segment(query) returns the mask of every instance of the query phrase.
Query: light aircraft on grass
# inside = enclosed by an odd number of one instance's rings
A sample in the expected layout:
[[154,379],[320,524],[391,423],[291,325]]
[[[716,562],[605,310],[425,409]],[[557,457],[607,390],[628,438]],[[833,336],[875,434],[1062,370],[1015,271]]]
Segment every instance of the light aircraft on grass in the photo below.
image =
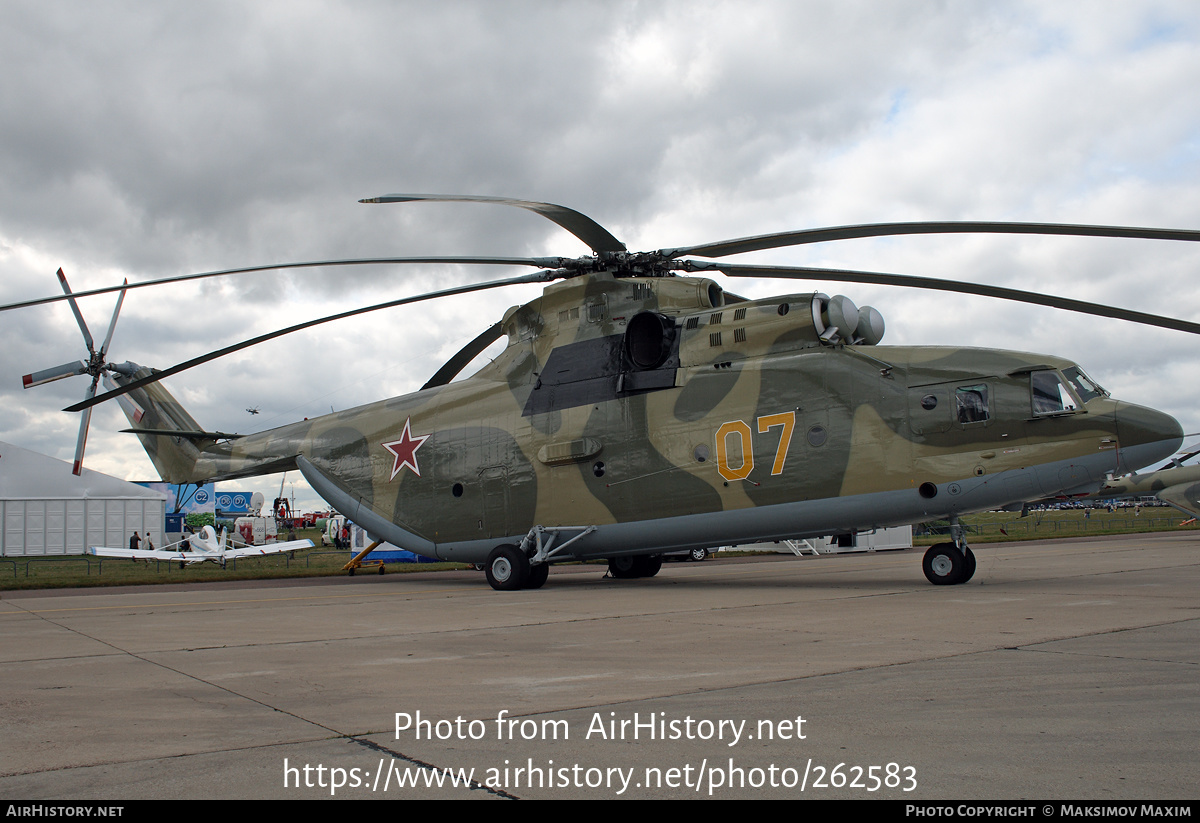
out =
[[[211,352],[161,371],[131,363],[60,367],[39,374],[39,383],[84,372],[94,375],[88,398],[67,411],[80,411],[116,396],[162,479],[172,483],[202,483],[298,469],[323,499],[378,539],[430,558],[483,564],[488,582],[500,591],[541,587],[553,562],[604,558],[615,578],[651,577],[660,570],[663,552],[832,535],[949,518],[953,540],[930,548],[922,562],[932,584],[966,583],[976,566],[957,517],[1049,496],[1096,490],[1107,475],[1132,471],[1172,455],[1182,442],[1182,428],[1168,415],[1114,398],[1075,363],[1055,356],[981,348],[879,345],[885,327],[880,311],[816,291],[746,300],[707,277],[680,276],[676,272],[875,283],[991,296],[1200,334],[1198,323],[1070,299],[978,284],[876,272],[725,263],[718,258],[752,251],[851,238],[962,232],[1065,235],[1197,241],[1198,231],[1027,223],[889,223],[804,230],[636,254],[585,214],[553,204],[497,198],[444,195],[387,195],[362,202],[461,201],[518,206],[546,217],[584,241],[594,254],[578,258],[381,258],[286,264],[209,272],[93,290],[64,296],[0,307],[7,309],[68,298],[87,337],[74,297],[257,270],[333,265],[443,263],[533,266],[540,272],[405,297],[316,319]],[[241,437],[203,429],[158,382],[165,377],[260,342],[341,318],[460,293],[530,282],[548,282],[541,297],[506,311],[502,319],[465,346],[415,393]],[[508,344],[496,358],[467,380],[450,380],[501,336]],[[110,392],[92,398],[101,371]]]
[[[191,535],[187,540],[190,545],[190,551],[163,549],[149,550],[100,547],[89,547],[88,553],[96,556],[140,560],[156,560],[177,561],[184,565],[208,562],[213,562],[224,568],[227,560],[245,557],[268,555],[314,547],[313,541],[307,539],[256,546],[234,547],[228,543],[226,530],[222,529],[219,538],[213,526],[205,525],[198,534]],[[178,546],[185,541],[170,545]]]

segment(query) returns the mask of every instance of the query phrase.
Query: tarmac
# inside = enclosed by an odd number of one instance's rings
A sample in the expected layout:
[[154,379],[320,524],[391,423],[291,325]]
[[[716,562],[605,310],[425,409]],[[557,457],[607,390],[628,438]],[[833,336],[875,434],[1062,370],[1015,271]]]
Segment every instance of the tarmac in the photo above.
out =
[[304,799],[793,798],[1182,800],[1196,797],[1200,743],[1200,535],[1177,533],[974,546],[978,572],[966,586],[932,587],[920,572],[922,549],[822,557],[776,556],[666,564],[654,579],[613,580],[597,565],[556,567],[540,591],[494,592],[477,572],[428,572],[320,580],[0,593],[0,798],[7,800],[250,798]]

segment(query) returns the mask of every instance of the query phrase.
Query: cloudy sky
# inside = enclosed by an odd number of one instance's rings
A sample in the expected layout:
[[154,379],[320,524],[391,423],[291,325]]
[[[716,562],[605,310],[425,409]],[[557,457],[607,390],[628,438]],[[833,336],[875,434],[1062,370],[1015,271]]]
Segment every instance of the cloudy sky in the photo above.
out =
[[[525,211],[466,204],[360,205],[358,199],[391,192],[482,194],[562,203],[590,215],[635,249],[646,250],[798,228],[899,220],[1011,220],[1200,228],[1200,7],[1193,2],[625,2],[81,3],[4,1],[0,38],[0,303],[54,294],[60,265],[76,290],[184,273],[276,262],[393,255],[575,256],[587,250],[569,234]],[[251,432],[417,389],[454,350],[539,288],[519,287],[377,313],[275,341],[166,381],[205,428]],[[1046,352],[1077,360],[1117,396],[1171,412],[1189,432],[1200,431],[1200,338],[999,301],[867,286],[739,280],[730,289],[753,296],[818,288],[879,308],[889,324],[885,343],[974,345]],[[744,261],[835,266],[960,279],[1042,291],[1200,321],[1200,245],[1157,241],[955,236],[842,242],[750,255]],[[218,283],[140,290],[126,299],[109,355],[162,368],[261,332],[333,312],[452,284],[525,273],[521,268],[409,267],[244,275]],[[20,375],[85,356],[81,335],[65,303],[0,313],[0,440],[70,460],[79,418],[60,409],[84,397],[83,376],[23,391]],[[115,403],[93,415],[86,465],[128,479],[156,478]],[[106,296],[80,301],[94,336],[102,340],[115,300]],[[317,504],[298,474],[287,477],[303,505]],[[232,485],[273,493],[280,478]]]

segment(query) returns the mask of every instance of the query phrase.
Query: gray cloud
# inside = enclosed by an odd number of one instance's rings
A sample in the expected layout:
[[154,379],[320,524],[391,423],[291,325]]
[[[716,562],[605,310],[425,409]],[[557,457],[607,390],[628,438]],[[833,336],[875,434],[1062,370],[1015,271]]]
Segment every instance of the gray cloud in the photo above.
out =
[[[591,215],[636,248],[653,248],[818,225],[908,219],[1040,220],[1196,227],[1200,204],[1200,112],[1192,102],[1200,70],[1200,15],[1190,3],[1099,4],[1088,12],[1039,4],[461,2],[440,3],[7,4],[0,45],[0,170],[8,195],[0,200],[0,300],[55,293],[53,270],[63,264],[76,289],[179,273],[279,261],[403,254],[581,254],[581,244],[528,212],[459,204],[359,205],[360,197],[406,190],[501,195],[563,203]],[[342,408],[418,387],[456,347],[534,289],[390,311],[287,340],[168,382],[205,426],[237,430]],[[1166,243],[1018,238],[915,238],[782,250],[755,259],[977,279],[1198,318],[1200,302],[1191,283],[1200,251]],[[885,312],[891,342],[952,343],[1043,350],[1078,359],[1110,387],[1178,415],[1188,431],[1200,429],[1196,344],[1189,337],[974,299],[848,286],[836,288]],[[451,283],[506,276],[508,269],[425,269],[248,275],[217,284],[130,294],[118,329],[113,355],[161,366],[301,319]],[[75,320],[61,305],[0,315],[0,438],[69,458],[77,422],[56,410],[84,394],[82,377],[22,393],[19,374],[83,355]],[[90,440],[88,465],[149,478],[153,471],[127,436],[105,433]],[[83,306],[94,333],[105,324],[113,301],[95,297]],[[779,283],[736,283],[733,290],[756,295],[785,290]],[[118,414],[96,414],[92,427],[122,428]]]

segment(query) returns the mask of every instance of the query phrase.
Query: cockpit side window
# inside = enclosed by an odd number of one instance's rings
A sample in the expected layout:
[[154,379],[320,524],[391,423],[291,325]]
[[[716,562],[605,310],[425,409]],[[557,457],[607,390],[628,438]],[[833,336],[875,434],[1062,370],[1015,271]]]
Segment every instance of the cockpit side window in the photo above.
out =
[[1033,414],[1041,415],[1072,413],[1077,410],[1077,400],[1056,372],[1052,371],[1037,371],[1031,373],[1031,390]]
[[958,387],[955,391],[955,396],[958,422],[964,424],[985,421],[990,418],[988,402],[988,387],[983,384]]
[[1076,365],[1062,370],[1064,376],[1081,400],[1086,403],[1096,397],[1106,397],[1110,394],[1101,386],[1093,380]]

